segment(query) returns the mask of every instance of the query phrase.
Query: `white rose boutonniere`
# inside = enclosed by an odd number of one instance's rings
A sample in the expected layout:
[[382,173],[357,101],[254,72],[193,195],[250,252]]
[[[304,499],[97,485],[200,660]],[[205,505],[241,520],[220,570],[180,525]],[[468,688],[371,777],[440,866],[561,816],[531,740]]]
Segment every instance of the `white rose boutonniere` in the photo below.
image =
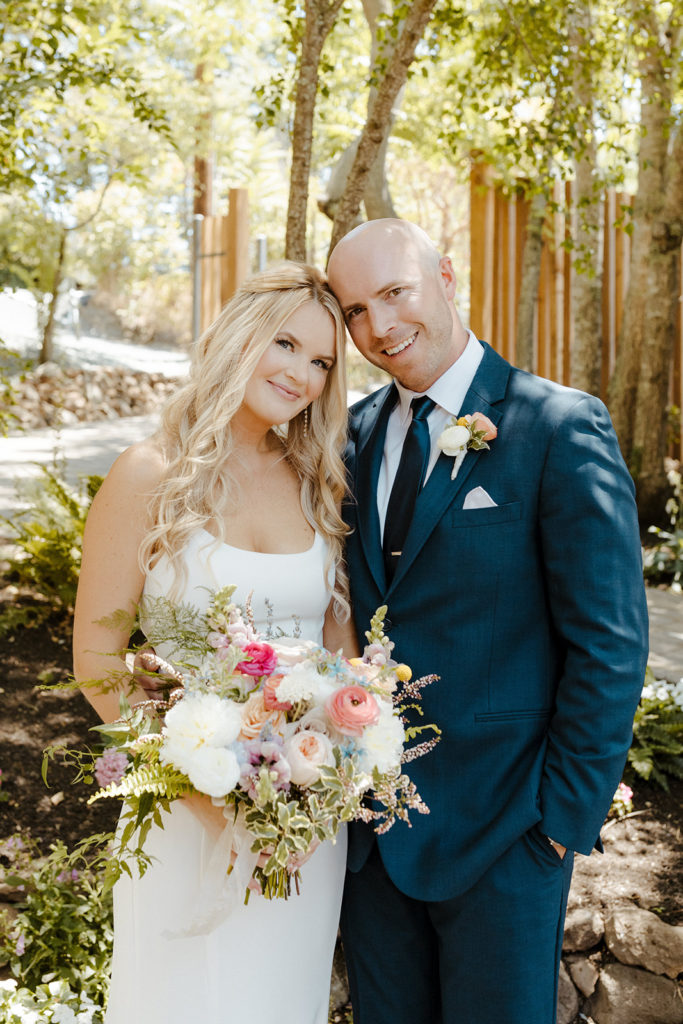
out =
[[497,435],[497,428],[485,415],[479,412],[457,418],[452,416],[437,440],[437,445],[447,456],[455,458],[451,474],[451,480],[455,479],[468,449],[478,450],[490,448],[488,441],[493,440]]

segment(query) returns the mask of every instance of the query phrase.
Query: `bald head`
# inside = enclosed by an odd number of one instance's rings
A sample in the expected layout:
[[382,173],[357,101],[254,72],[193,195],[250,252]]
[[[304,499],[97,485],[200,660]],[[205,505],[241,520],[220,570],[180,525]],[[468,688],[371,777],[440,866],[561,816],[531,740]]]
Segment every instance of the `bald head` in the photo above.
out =
[[330,257],[328,265],[328,276],[332,289],[335,290],[333,280],[336,273],[342,272],[346,258],[372,250],[404,249],[409,245],[426,267],[430,266],[436,271],[441,255],[432,241],[424,230],[414,223],[396,218],[383,218],[367,221],[357,226],[344,236],[336,245]]
[[426,233],[418,226],[407,221],[388,218],[370,221],[355,228],[341,239],[331,254],[328,267],[329,283],[341,304],[349,331],[357,348],[369,361],[386,370],[408,389],[423,393],[460,356],[468,340],[453,303],[456,282],[450,258],[442,257]]

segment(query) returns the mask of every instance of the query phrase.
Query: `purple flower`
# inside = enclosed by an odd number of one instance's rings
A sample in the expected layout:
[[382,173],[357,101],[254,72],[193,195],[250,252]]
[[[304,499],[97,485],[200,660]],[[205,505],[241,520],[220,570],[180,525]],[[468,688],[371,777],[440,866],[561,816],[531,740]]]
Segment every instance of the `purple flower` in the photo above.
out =
[[126,754],[118,751],[114,748],[110,748],[103,753],[104,754],[95,761],[94,772],[98,783],[101,787],[105,787],[111,783],[118,783],[124,775],[128,762],[128,758]]
[[270,740],[255,739],[244,743],[243,748],[245,756],[242,762],[242,769],[240,779],[240,784],[253,800],[257,796],[255,787],[262,766],[266,766],[271,773],[275,772],[274,786],[276,790],[289,790],[291,778],[291,770],[289,764],[283,755],[282,741],[278,738]]
[[15,946],[15,954],[20,957],[24,954],[25,948],[25,938],[23,934],[20,934],[17,939]]

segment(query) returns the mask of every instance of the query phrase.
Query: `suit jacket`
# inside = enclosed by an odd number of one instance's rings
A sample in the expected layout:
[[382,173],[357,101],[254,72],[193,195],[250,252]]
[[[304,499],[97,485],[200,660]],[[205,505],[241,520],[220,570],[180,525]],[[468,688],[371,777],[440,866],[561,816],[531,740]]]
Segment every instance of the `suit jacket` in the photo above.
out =
[[[415,676],[436,672],[441,678],[424,690],[422,725],[433,721],[443,730],[435,750],[411,763],[408,770],[432,813],[412,816],[412,829],[399,822],[378,840],[383,861],[393,882],[406,894],[424,900],[447,899],[469,888],[517,837],[535,825],[566,847],[587,855],[599,840],[599,831],[619,781],[632,735],[633,716],[641,692],[647,655],[647,617],[634,490],[605,406],[593,397],[517,370],[488,346],[460,413],[483,412],[499,427],[488,451],[468,451],[456,479],[451,481],[452,459],[442,453],[415,504],[414,516],[392,584],[385,583],[376,493],[388,416],[396,398],[393,384],[361,401],[351,409],[347,462],[353,497],[345,511],[353,531],[346,545],[354,618],[361,636],[377,606],[388,604],[387,632],[395,643],[394,658],[411,666]],[[348,867],[357,871],[366,859],[375,835],[369,826],[352,826]],[[476,485],[485,488],[497,507],[463,509],[464,498]]]

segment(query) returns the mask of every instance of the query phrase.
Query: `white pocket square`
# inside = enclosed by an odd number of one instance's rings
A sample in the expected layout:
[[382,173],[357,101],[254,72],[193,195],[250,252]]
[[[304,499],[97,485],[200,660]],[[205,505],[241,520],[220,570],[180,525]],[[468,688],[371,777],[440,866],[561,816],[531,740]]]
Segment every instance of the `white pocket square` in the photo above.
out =
[[469,492],[466,496],[463,505],[463,510],[471,509],[475,509],[492,507],[496,507],[497,503],[493,500],[484,488],[478,486]]

